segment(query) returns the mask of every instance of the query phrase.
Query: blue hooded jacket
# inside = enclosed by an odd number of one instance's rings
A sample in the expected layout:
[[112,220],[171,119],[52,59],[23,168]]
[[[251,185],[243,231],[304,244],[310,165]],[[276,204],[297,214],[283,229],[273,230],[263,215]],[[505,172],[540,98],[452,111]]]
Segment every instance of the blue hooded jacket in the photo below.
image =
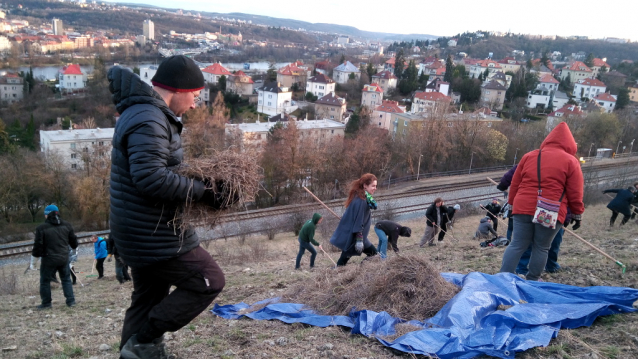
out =
[[106,240],[102,237],[98,237],[98,240],[94,243],[95,259],[99,259],[106,258],[108,254]]

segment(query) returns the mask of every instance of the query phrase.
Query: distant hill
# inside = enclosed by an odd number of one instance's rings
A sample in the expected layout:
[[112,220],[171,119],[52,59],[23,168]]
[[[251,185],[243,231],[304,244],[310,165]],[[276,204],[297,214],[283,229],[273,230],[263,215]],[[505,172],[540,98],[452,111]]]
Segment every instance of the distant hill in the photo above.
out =
[[317,31],[332,34],[340,34],[360,38],[383,41],[400,41],[416,39],[422,40],[429,39],[436,39],[440,36],[425,34],[398,34],[379,32],[364,31],[352,26],[322,23],[312,23],[298,20],[278,18],[258,15],[239,13],[227,13],[229,14],[210,12],[199,12],[204,16],[234,18],[240,20],[251,21],[254,23],[277,27],[288,27],[294,29],[302,28],[311,31]]
[[[340,34],[365,39],[380,41],[396,41],[417,40],[436,39],[440,36],[425,34],[400,34],[364,31],[352,26],[323,23],[312,23],[304,21],[241,13],[223,13],[188,10],[181,10],[195,12],[208,17],[215,17],[234,18],[238,20],[251,21],[255,24],[259,24],[274,27],[287,27],[293,29],[304,29],[310,31],[324,32],[330,34]],[[140,8],[159,9],[174,11],[179,10],[174,8],[162,8],[152,5],[140,4],[118,3],[120,5]]]

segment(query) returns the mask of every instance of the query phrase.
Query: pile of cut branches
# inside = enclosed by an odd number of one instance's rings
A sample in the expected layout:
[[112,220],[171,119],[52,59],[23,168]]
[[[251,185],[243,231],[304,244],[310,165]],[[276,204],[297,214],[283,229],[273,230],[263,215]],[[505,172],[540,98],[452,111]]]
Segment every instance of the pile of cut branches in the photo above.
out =
[[282,302],[302,303],[309,308],[326,315],[346,315],[354,308],[361,310],[385,311],[393,316],[408,320],[423,320],[434,315],[453,297],[459,292],[459,288],[443,279],[439,271],[424,258],[414,255],[403,255],[390,257],[385,261],[375,258],[362,262],[362,266],[352,265],[341,268],[318,273],[312,282],[304,282],[291,287],[282,297]]

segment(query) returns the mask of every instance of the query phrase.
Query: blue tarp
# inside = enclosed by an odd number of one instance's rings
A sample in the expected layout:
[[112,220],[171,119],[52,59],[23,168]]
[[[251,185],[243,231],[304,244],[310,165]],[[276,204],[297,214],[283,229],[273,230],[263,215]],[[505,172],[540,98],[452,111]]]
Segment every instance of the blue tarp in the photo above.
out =
[[[514,358],[514,354],[538,346],[547,346],[552,338],[556,337],[560,327],[568,329],[591,325],[597,316],[601,316],[635,311],[631,304],[638,299],[638,290],[632,288],[612,287],[578,287],[554,283],[526,281],[513,274],[501,273],[494,275],[475,272],[465,275],[443,272],[443,277],[450,282],[461,287],[461,291],[433,317],[422,322],[410,321],[413,325],[424,328],[406,334],[390,342],[382,339],[394,333],[394,325],[406,321],[392,316],[385,312],[379,313],[367,310],[352,311],[349,316],[333,316],[319,315],[300,304],[278,303],[277,297],[254,304],[272,303],[257,311],[242,315],[241,310],[251,307],[244,303],[222,306],[214,305],[213,313],[225,319],[237,319],[243,316],[257,320],[276,319],[288,323],[300,323],[323,327],[335,325],[351,328],[352,333],[376,338],[386,346],[408,353],[434,355],[440,358],[470,358],[484,354],[502,358]],[[498,310],[498,305],[512,305],[508,310]]]

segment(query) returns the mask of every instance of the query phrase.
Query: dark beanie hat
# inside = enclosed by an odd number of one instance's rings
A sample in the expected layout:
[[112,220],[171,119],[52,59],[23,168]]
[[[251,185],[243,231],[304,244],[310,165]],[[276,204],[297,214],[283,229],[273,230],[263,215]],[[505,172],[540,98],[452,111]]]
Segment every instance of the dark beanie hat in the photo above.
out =
[[182,55],[176,55],[165,59],[161,63],[156,73],[151,81],[153,85],[174,92],[192,92],[204,89],[205,82],[202,72],[193,60]]

